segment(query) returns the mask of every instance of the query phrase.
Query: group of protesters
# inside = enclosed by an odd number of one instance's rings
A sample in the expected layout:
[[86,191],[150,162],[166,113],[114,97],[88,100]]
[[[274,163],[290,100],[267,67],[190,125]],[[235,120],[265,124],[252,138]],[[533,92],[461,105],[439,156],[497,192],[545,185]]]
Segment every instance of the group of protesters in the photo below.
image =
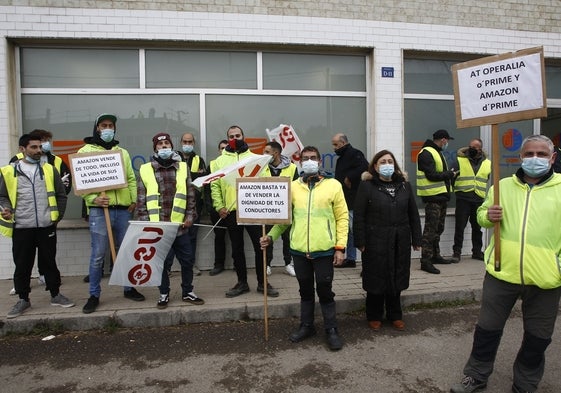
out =
[[[205,206],[213,224],[219,222],[224,229],[215,228],[215,261],[210,276],[224,271],[224,233],[229,235],[237,282],[224,294],[229,299],[250,292],[244,248],[244,229],[248,234],[254,250],[257,291],[277,298],[280,292],[264,277],[272,259],[272,243],[281,236],[286,272],[298,280],[300,292],[300,325],[288,338],[295,343],[315,335],[315,292],[319,299],[327,345],[332,351],[343,348],[343,339],[339,336],[332,282],[335,268],[356,267],[357,249],[361,251],[363,288],[366,292],[366,319],[373,332],[381,329],[385,318],[398,332],[405,329],[400,293],[409,287],[412,249],[421,251],[421,270],[438,275],[436,264],[460,263],[463,232],[469,219],[472,229],[472,258],[485,261],[486,272],[480,316],[475,329],[473,349],[465,368],[462,382],[451,387],[452,392],[472,392],[486,388],[504,326],[516,299],[523,299],[524,339],[514,366],[513,392],[534,392],[544,371],[544,352],[551,340],[561,292],[561,277],[557,262],[561,249],[561,232],[549,229],[560,221],[561,176],[552,171],[557,151],[546,136],[534,135],[523,140],[520,151],[521,167],[513,176],[499,182],[504,191],[497,202],[487,184],[492,165],[483,151],[481,139],[475,138],[458,151],[457,159],[449,165],[442,154],[452,139],[447,130],[437,130],[417,155],[416,190],[412,188],[391,150],[379,150],[368,163],[362,152],[351,145],[346,135],[340,132],[332,137],[332,146],[338,157],[334,175],[322,170],[322,155],[315,146],[305,146],[299,153],[300,169],[282,154],[282,147],[275,141],[267,143],[264,152],[272,157],[259,176],[281,176],[291,178],[291,223],[268,226],[264,236],[259,225],[240,225],[236,220],[236,187],[221,176],[200,189],[193,186],[194,179],[228,167],[252,155],[241,126],[230,126],[218,145],[220,154],[208,167],[195,150],[195,135],[186,132],[181,138],[181,147],[175,148],[171,134],[160,132],[152,137],[153,154],[135,176],[129,154],[115,138],[117,116],[103,113],[96,118],[92,133],[78,153],[91,153],[118,150],[122,155],[127,187],[83,194],[90,232],[89,297],[82,312],[93,313],[100,303],[102,267],[110,243],[106,214],[118,249],[132,217],[142,221],[177,223],[177,234],[164,261],[157,307],[165,310],[170,300],[170,269],[176,257],[181,267],[181,300],[196,306],[205,303],[194,291],[193,282],[198,224]],[[6,317],[14,319],[30,307],[30,281],[37,249],[38,269],[54,306],[71,307],[75,304],[60,292],[61,278],[56,263],[56,226],[64,215],[71,182],[70,172],[62,160],[52,154],[52,133],[37,129],[19,138],[19,154],[0,170],[0,233],[13,238],[14,292],[20,298]],[[457,198],[455,239],[452,259],[442,258],[439,245],[450,195],[455,191]],[[501,225],[501,270],[493,265],[494,239],[484,254],[481,227],[488,228]],[[123,287],[124,298],[142,302],[146,298],[133,287]],[[425,227],[423,231],[415,195],[425,202]],[[541,224],[550,219],[552,226]],[[267,263],[262,263],[264,249]]]

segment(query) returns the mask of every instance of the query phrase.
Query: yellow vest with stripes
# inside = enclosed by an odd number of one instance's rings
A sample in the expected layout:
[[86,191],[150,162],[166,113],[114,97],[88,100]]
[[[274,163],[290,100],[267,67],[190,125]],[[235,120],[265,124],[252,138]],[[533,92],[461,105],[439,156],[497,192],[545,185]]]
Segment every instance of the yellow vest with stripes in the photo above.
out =
[[[146,206],[150,221],[155,222],[160,222],[160,217],[159,213],[161,209],[159,201],[159,188],[151,162],[141,165],[139,172],[146,189]],[[173,201],[172,212],[170,218],[171,222],[179,223],[183,223],[186,211],[187,203],[187,186],[188,172],[186,162],[179,162],[179,168],[176,172],[176,192]]]
[[486,193],[487,181],[491,172],[491,161],[488,159],[483,160],[478,170],[477,174],[474,173],[472,165],[467,157],[458,157],[459,169],[460,173],[455,182],[454,187],[454,192],[469,192],[474,191],[479,197],[484,198]]
[[[417,168],[416,172],[417,182],[417,196],[432,196],[442,194],[448,192],[446,185],[444,181],[431,181],[427,179],[424,172],[419,170],[418,163],[418,158],[417,161]],[[418,155],[420,155],[425,150],[429,152],[432,156],[435,163],[436,171],[439,172],[444,172],[444,164],[440,155],[438,151],[432,147],[428,146],[421,149]]]
[[[50,212],[50,217],[53,222],[58,221],[59,213],[56,197],[54,178],[54,167],[49,164],[44,164],[42,167],[47,192],[48,204]],[[10,164],[1,168],[0,169],[5,182],[11,204],[14,208],[14,214],[17,204],[17,199],[18,177],[16,174],[16,168]],[[12,237],[13,231],[13,224],[15,217],[12,217],[12,221],[8,221],[0,217],[0,234],[7,237]]]

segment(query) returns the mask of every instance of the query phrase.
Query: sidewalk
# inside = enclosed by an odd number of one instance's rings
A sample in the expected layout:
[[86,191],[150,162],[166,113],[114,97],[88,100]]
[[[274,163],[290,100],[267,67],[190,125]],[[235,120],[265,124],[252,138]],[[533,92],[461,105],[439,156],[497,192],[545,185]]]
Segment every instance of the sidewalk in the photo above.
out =
[[[204,322],[220,322],[264,318],[263,295],[256,292],[257,283],[254,269],[249,269],[248,275],[251,292],[231,299],[225,297],[225,292],[237,282],[235,274],[231,269],[211,278],[206,271],[194,277],[194,292],[206,302],[201,307],[181,302],[180,273],[175,271],[171,278],[171,289],[170,302],[167,309],[161,310],[156,308],[159,293],[156,287],[137,288],[147,297],[145,302],[135,302],[123,297],[122,287],[108,286],[108,278],[103,278],[100,304],[96,312],[89,314],[82,314],[82,308],[89,296],[87,283],[82,282],[83,277],[63,277],[61,292],[76,303],[76,307],[66,308],[50,306],[50,297],[37,282],[36,278],[32,278],[31,308],[19,317],[8,320],[5,316],[19,298],[8,294],[13,285],[12,280],[0,280],[0,336],[10,332],[20,332],[31,331],[36,324],[59,324],[70,330],[84,330],[101,328],[115,322],[124,327],[155,327]],[[409,289],[403,292],[403,305],[444,301],[480,299],[484,268],[483,262],[465,258],[458,264],[436,266],[442,271],[440,275],[429,274],[420,270],[419,260],[412,260],[411,284]],[[284,273],[284,267],[272,267],[273,273],[267,280],[280,292],[280,297],[267,299],[268,318],[299,317],[299,296],[297,279]],[[359,263],[356,268],[336,269],[333,286],[336,296],[337,312],[342,313],[359,310],[364,306],[365,293],[362,289],[360,274],[361,269]]]

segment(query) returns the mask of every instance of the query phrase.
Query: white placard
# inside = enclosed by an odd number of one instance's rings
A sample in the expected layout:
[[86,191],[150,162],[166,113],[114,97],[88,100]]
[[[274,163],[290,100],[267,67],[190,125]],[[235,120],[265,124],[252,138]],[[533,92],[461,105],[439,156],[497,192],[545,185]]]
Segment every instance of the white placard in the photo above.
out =
[[123,188],[127,186],[127,182],[126,171],[124,166],[122,152],[119,150],[112,150],[104,152],[78,153],[69,155],[70,167],[72,171],[73,187],[75,194],[79,195],[92,192]]
[[290,193],[290,185],[291,179],[284,177],[267,177],[263,178],[238,178],[236,183],[237,191],[237,223],[256,224],[290,224],[292,211]]

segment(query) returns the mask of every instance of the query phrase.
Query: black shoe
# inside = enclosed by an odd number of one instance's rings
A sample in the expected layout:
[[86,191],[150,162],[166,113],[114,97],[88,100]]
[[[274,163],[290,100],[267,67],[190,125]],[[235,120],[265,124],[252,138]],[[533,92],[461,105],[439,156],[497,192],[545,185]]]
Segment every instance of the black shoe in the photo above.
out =
[[227,298],[232,298],[241,295],[250,291],[250,289],[247,283],[248,282],[238,282],[234,287],[228,290],[225,294]]
[[215,266],[209,273],[210,276],[214,276],[219,274],[224,271],[224,267],[222,266]]
[[91,295],[86,303],[83,308],[83,313],[89,314],[94,312],[99,304],[99,298],[92,295]]
[[145,299],[144,295],[140,294],[135,288],[131,288],[130,290],[126,291],[124,291],[124,297],[135,301],[144,301]]
[[[267,283],[267,296],[272,297],[278,297],[279,295],[279,291],[273,288],[270,283]],[[263,284],[258,284],[257,288],[257,292],[262,293],[264,293],[264,289]]]
[[326,338],[329,349],[333,351],[339,350],[343,347],[343,343],[338,333],[336,328],[329,328],[331,329],[326,329]]
[[424,262],[421,262],[421,270],[433,274],[440,274],[440,270],[435,267],[434,266],[431,262],[426,261],[422,261]]
[[301,324],[298,330],[297,330],[293,332],[289,335],[289,340],[292,342],[297,343],[304,340],[305,339],[314,336],[316,333],[315,327],[312,325],[307,325]]
[[91,276],[87,275],[83,278],[83,282],[85,283],[89,283],[90,281],[90,277]]
[[452,262],[452,261],[448,259],[445,259],[441,256],[437,256],[439,257],[433,257],[431,260],[432,264],[451,264]]
[[343,263],[340,265],[334,267],[339,268],[355,268],[356,266],[356,262],[355,260],[351,260],[345,259]]
[[472,255],[472,259],[483,261],[484,261],[484,254],[482,253],[476,253]]
[[532,392],[524,390],[523,390],[517,387],[517,386],[513,384],[512,387],[512,393],[532,393]]
[[452,257],[451,260],[452,263],[459,263],[461,260],[461,254],[456,252],[454,252]]

